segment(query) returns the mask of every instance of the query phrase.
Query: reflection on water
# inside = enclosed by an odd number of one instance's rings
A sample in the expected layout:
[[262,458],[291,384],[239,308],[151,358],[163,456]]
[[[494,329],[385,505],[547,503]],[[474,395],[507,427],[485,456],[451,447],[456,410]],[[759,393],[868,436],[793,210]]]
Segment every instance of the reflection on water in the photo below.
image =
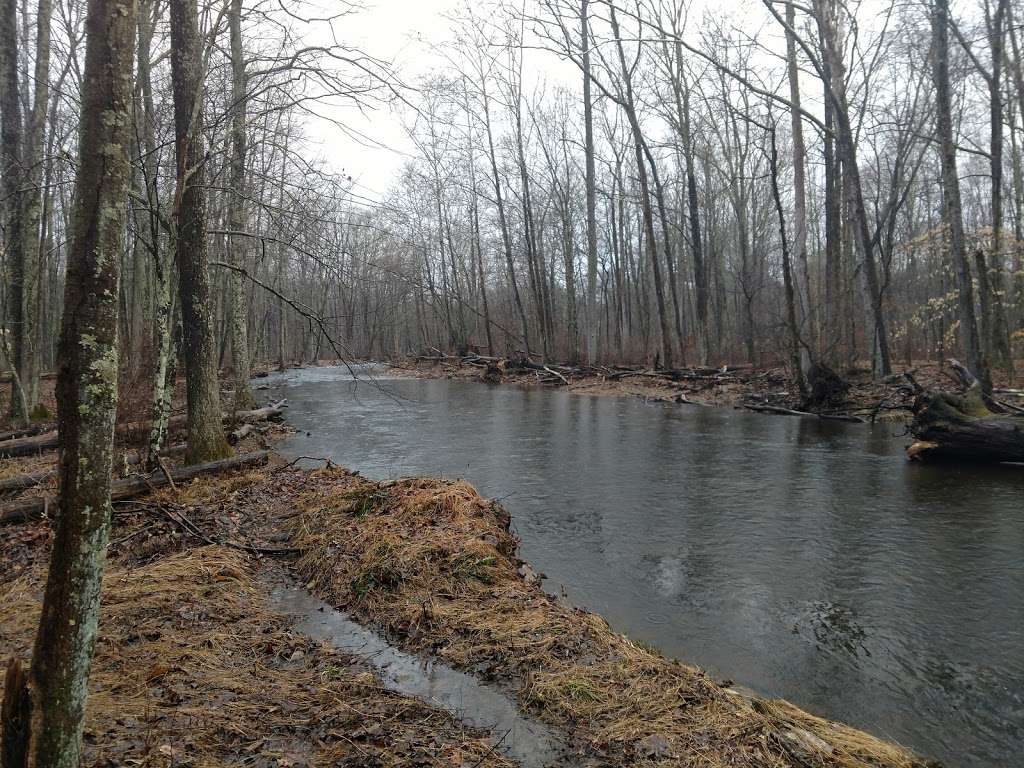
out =
[[296,618],[296,630],[346,652],[363,658],[376,668],[384,684],[390,689],[426,701],[449,711],[472,726],[491,733],[495,750],[507,755],[525,768],[542,768],[556,764],[570,765],[563,760],[566,746],[557,735],[543,724],[523,717],[514,701],[502,693],[479,682],[474,678],[437,662],[422,659],[398,650],[379,635],[355,622],[296,584],[287,582],[271,584],[270,607]]
[[814,712],[863,727],[957,766],[1020,765],[1024,733],[1024,471],[1004,468],[915,466],[903,460],[901,430],[748,413],[439,380],[391,380],[357,384],[337,369],[313,369],[271,377],[270,386],[290,399],[290,420],[304,431],[282,447],[293,455],[324,456],[377,478],[424,473],[465,478],[510,509],[525,557],[549,577],[548,589],[565,588],[573,601],[605,615],[615,628],[767,695],[788,698]]

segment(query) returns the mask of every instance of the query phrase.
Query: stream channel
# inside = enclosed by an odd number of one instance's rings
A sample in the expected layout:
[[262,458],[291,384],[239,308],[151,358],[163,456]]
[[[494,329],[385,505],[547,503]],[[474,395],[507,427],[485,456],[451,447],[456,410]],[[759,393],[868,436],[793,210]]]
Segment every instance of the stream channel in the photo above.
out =
[[615,629],[766,696],[785,698],[814,713],[862,728],[956,767],[987,768],[1024,765],[1024,469],[1005,467],[912,465],[904,459],[902,425],[858,425],[737,411],[448,380],[391,378],[384,369],[357,369],[357,381],[343,367],[290,370],[259,381],[274,396],[289,399],[288,421],[300,431],[277,449],[287,456],[325,457],[376,479],[423,474],[465,479],[510,510],[523,557],[547,576],[546,588],[606,617]]

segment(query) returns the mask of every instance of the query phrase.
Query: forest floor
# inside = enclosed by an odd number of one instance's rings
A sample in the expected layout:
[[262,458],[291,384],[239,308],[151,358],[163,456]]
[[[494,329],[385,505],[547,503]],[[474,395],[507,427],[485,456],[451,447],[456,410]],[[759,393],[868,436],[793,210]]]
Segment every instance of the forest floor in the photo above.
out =
[[[546,593],[534,569],[519,559],[507,512],[465,483],[422,478],[374,483],[342,468],[300,469],[275,456],[267,467],[209,476],[116,504],[86,729],[84,765],[191,766],[514,766],[490,746],[499,734],[484,734],[439,707],[390,691],[366,659],[340,652],[300,631],[296,619],[271,606],[269,576],[287,578],[407,650],[463,670],[510,696],[527,717],[550,725],[570,749],[560,764],[591,766],[702,766],[706,768],[909,768],[927,764],[906,751],[853,729],[815,717],[784,701],[754,699],[612,631],[603,619]],[[0,527],[0,659],[29,656],[45,578],[50,526],[46,520]]]
[[[472,380],[531,387],[544,386],[563,389],[578,395],[634,397],[700,406],[716,406],[777,413],[813,411],[815,415],[865,421],[910,421],[913,396],[903,372],[910,372],[916,381],[926,389],[956,389],[960,385],[948,364],[920,360],[911,366],[897,366],[894,375],[875,381],[867,367],[855,367],[842,372],[839,377],[850,387],[826,408],[810,408],[803,401],[795,383],[785,367],[778,366],[756,369],[749,366],[728,367],[720,370],[702,368],[684,369],[672,373],[637,367],[619,366],[576,373],[564,366],[554,366],[557,376],[540,369],[503,368],[499,381],[487,376],[487,369],[479,364],[453,357],[437,358],[412,357],[390,363],[392,372],[402,376]],[[992,371],[994,385],[999,388],[1010,386],[1005,371]],[[1024,370],[1024,361],[1017,361],[1016,370]]]

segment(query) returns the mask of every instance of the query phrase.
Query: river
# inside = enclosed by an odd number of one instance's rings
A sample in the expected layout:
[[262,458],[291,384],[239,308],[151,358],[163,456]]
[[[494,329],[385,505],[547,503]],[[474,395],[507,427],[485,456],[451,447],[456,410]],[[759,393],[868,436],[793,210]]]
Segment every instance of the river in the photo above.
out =
[[375,382],[356,381],[342,368],[313,368],[274,374],[264,381],[273,394],[289,398],[289,420],[300,432],[279,447],[285,455],[323,457],[376,478],[423,474],[465,479],[509,509],[523,556],[548,577],[545,587],[605,616],[615,629],[766,696],[786,698],[812,712],[869,730],[954,766],[974,768],[1019,765],[1024,747],[1024,469],[919,466],[904,460],[902,427],[855,425],[737,411],[445,380],[395,379],[377,371]]

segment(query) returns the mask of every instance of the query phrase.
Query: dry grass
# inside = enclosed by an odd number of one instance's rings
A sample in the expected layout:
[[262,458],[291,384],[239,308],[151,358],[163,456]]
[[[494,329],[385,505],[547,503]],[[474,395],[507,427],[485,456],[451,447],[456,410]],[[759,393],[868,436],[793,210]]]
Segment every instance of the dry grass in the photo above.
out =
[[593,750],[620,765],[664,764],[718,768],[734,767],[909,768],[926,764],[905,750],[853,729],[817,718],[783,701],[750,701],[719,686],[698,670],[650,651],[613,632],[601,617],[568,606],[522,576],[506,513],[465,483],[418,479],[378,484],[339,470],[323,470],[310,474],[311,490],[299,497],[294,544],[306,550],[297,567],[320,596],[399,637],[407,647],[433,651],[454,665],[484,671],[513,685],[522,704],[547,721],[569,728]]
[[[488,744],[443,712],[383,689],[375,676],[353,659],[291,631],[287,619],[266,611],[262,583],[254,578],[254,561],[243,552],[217,547],[203,547],[168,556],[137,569],[114,564],[104,582],[102,625],[91,679],[85,741],[85,765],[186,766],[452,766],[469,765],[508,766],[509,762],[488,753]],[[37,619],[42,567],[5,584],[0,594],[0,657],[28,654]]]

